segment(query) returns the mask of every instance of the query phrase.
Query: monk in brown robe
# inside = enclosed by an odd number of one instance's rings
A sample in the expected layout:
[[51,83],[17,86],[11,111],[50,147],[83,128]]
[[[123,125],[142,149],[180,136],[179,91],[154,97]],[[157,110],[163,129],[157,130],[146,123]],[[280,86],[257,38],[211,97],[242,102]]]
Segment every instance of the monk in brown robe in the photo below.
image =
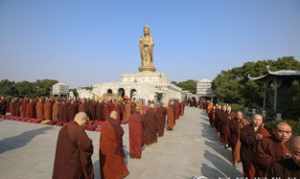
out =
[[173,104],[170,100],[168,107],[167,108],[167,129],[169,130],[173,130],[173,129],[175,125],[175,120],[174,111]]
[[39,98],[37,103],[36,104],[36,113],[37,119],[42,120],[40,121],[44,120],[44,100],[41,98]]
[[52,115],[52,119],[56,121],[59,120],[60,115],[59,117],[60,104],[61,105],[59,101],[60,100],[55,100],[54,105],[53,103]]
[[68,121],[74,118],[74,117],[78,111],[78,107],[76,102],[73,100],[71,100],[71,101],[67,103],[66,109],[67,115],[67,121]]
[[243,167],[244,175],[246,177],[249,179],[253,179],[256,175],[255,167],[256,149],[258,141],[260,141],[264,138],[270,137],[270,135],[268,131],[264,128],[263,123],[263,118],[261,115],[257,114],[253,116],[251,123],[247,125],[240,131],[241,149],[240,151],[241,159]]
[[103,124],[101,129],[100,146],[100,169],[101,179],[122,179],[129,175],[129,172],[126,165],[124,160],[125,156],[123,148],[123,139],[122,139],[124,132],[121,126],[120,127],[120,122],[118,119],[118,115],[116,111],[112,111],[110,116],[107,121]]
[[231,119],[231,107],[229,106],[224,106],[222,113],[221,122],[220,140],[225,146],[225,148],[228,148],[229,146],[229,140],[228,142],[230,133],[229,127],[229,123]]
[[270,178],[290,179],[299,179],[300,177],[300,136],[296,136],[290,141],[289,148],[291,155],[289,158],[283,159],[275,163],[269,168],[267,173],[267,177]]
[[164,135],[166,120],[167,111],[165,107],[161,105],[161,106],[158,107],[159,124],[158,135],[160,137],[164,136]]
[[104,121],[102,120],[104,120],[103,109],[103,102],[98,101],[96,104],[96,120]]
[[140,159],[142,154],[143,140],[144,134],[143,132],[142,117],[139,111],[139,109],[136,109],[135,106],[132,106],[131,109],[131,115],[128,123],[129,127],[129,153],[131,157],[132,158],[136,158]]
[[27,100],[28,102],[27,98],[23,98],[21,101],[20,108],[20,115],[22,118],[26,117],[26,112]]
[[9,103],[9,111],[12,116],[16,116],[17,112],[17,110],[16,106],[17,108],[16,103],[16,98],[15,98],[11,99],[11,101]]
[[144,133],[144,144],[146,145],[150,145],[157,142],[158,138],[158,117],[155,109],[154,108],[154,104],[150,104],[149,108],[145,114],[144,114],[142,118]]
[[126,100],[124,107],[123,119],[122,123],[127,123],[129,120],[132,112],[136,110],[131,110],[131,109],[133,106],[130,100]]
[[217,133],[220,133],[222,125],[221,127],[221,119],[222,113],[221,106],[219,105],[217,105],[215,115],[215,119],[214,123],[215,121],[215,126]]
[[58,139],[57,143],[56,152],[53,170],[53,174],[52,179],[94,179],[94,175],[93,164],[91,158],[93,151],[93,147],[92,142],[89,138],[84,129],[84,126],[88,120],[88,116],[82,112],[75,116],[74,120],[65,125],[60,131],[58,135]]
[[289,124],[285,122],[282,122],[278,123],[274,132],[273,133],[272,137],[263,139],[257,146],[256,159],[256,176],[259,177],[265,177],[267,172],[268,168],[276,162],[282,159],[287,158],[291,155],[290,154],[288,148],[288,143],[292,135],[292,129]]
[[87,112],[87,107],[86,100],[85,99],[81,99],[78,107],[78,111],[81,112]]
[[66,108],[67,104],[65,100],[62,100],[61,103],[59,110],[58,114],[59,112],[59,121],[60,119],[62,123],[66,123],[67,122],[66,117],[67,119],[67,112]]
[[46,99],[45,103],[44,104],[44,119],[48,121],[51,121],[52,119],[52,104],[53,106],[51,99]]
[[209,103],[207,107],[207,112],[210,125],[213,126],[213,107],[214,107],[213,103]]
[[232,162],[233,166],[236,166],[237,163],[240,162],[240,149],[241,145],[240,140],[240,131],[244,126],[248,124],[248,123],[244,117],[242,112],[240,111],[238,111],[234,117],[232,119],[229,124],[230,135],[229,140],[229,144],[232,150]]
[[25,117],[29,118],[33,118],[35,115],[34,116],[35,110],[35,108],[33,99],[30,99],[28,103],[26,105],[26,112]]

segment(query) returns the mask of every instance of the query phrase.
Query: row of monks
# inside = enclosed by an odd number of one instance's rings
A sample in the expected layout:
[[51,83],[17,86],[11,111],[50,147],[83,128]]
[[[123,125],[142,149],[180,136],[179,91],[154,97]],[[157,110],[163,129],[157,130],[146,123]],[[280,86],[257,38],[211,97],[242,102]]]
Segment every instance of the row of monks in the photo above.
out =
[[241,111],[233,112],[231,109],[230,105],[219,105],[208,102],[202,107],[207,110],[210,125],[215,129],[219,137],[220,142],[224,145],[226,149],[231,148],[232,154],[232,163],[234,167],[240,162],[242,163],[244,176],[249,179],[260,178],[276,178],[280,179],[291,178],[300,178],[300,136],[293,136],[293,132],[291,126],[285,122],[279,122],[274,129],[267,129],[264,125],[264,119],[262,115],[258,114],[253,115],[251,119],[246,119]]
[[[81,112],[85,112],[88,116],[92,122],[98,121],[105,121],[113,110],[117,111],[122,123],[127,123],[129,119],[131,111],[132,106],[138,106],[138,107],[142,114],[145,114],[149,106],[145,105],[143,101],[133,101],[127,98],[117,99],[108,98],[102,101],[81,99],[82,100],[77,100],[62,98],[15,98],[8,100],[0,96],[0,115],[8,114],[9,116],[18,117],[23,120],[24,119],[31,119],[35,121],[49,124],[53,124],[62,125],[67,122],[72,121],[76,113]],[[160,104],[155,106],[162,110],[162,111],[166,111],[169,106],[163,106]],[[173,105],[177,108],[182,108],[182,105],[175,101]],[[172,121],[169,122],[169,128],[173,128],[172,126],[174,125]],[[179,116],[178,111],[175,115],[175,118]],[[91,123],[95,125],[94,128],[96,127],[98,123]],[[152,103],[150,100],[148,103]]]
[[[60,121],[63,126],[60,131],[58,137],[55,159],[53,171],[53,179],[68,179],[66,178],[90,179],[94,178],[94,171],[91,157],[93,153],[93,144],[85,132],[86,126],[91,120],[102,121],[100,128],[100,154],[99,158],[101,179],[120,179],[130,175],[125,160],[125,154],[123,148],[123,139],[124,131],[121,125],[128,125],[129,131],[129,154],[131,158],[142,159],[142,152],[145,147],[158,142],[158,138],[164,136],[165,130],[173,130],[178,119],[184,114],[185,102],[180,102],[176,100],[172,100],[165,106],[151,102],[148,105],[128,99],[116,100],[92,101],[82,100],[78,101],[63,99],[45,99],[41,98],[35,99],[16,99],[6,102],[7,107],[5,113],[10,116],[18,115],[24,117],[19,112],[22,107],[23,102],[26,110],[29,105],[33,110],[35,115],[31,116],[24,115],[25,118],[29,117],[42,118],[39,120]],[[55,109],[56,103],[63,107],[61,112],[71,115],[65,118],[61,117],[55,118],[53,114],[50,118],[46,118],[45,111],[45,107],[50,103],[52,107],[52,114]],[[77,106],[71,113],[70,106]],[[93,113],[92,107],[95,107],[96,114]]]

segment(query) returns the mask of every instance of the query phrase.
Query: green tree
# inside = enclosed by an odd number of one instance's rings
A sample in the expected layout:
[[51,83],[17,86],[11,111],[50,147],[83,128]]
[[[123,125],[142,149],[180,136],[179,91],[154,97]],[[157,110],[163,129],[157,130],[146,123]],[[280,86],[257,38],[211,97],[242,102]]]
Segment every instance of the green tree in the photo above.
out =
[[15,86],[15,82],[7,80],[6,78],[5,80],[1,80],[0,83],[0,95],[3,96],[15,96],[16,92]]
[[[233,68],[229,70],[221,72],[213,81],[213,88],[216,95],[222,102],[239,104],[243,106],[252,107],[257,107],[262,106],[263,98],[263,85],[261,81],[251,81],[248,79],[248,75],[255,77],[260,76],[267,73],[267,66],[270,66],[270,69],[274,71],[279,70],[300,70],[300,62],[293,57],[283,57],[276,60],[264,60],[248,62],[239,67]],[[293,92],[292,96],[296,96],[297,92]]]
[[175,82],[171,82],[184,90],[186,90],[194,94],[196,94],[196,90],[197,82],[194,80],[185,80],[187,81]]

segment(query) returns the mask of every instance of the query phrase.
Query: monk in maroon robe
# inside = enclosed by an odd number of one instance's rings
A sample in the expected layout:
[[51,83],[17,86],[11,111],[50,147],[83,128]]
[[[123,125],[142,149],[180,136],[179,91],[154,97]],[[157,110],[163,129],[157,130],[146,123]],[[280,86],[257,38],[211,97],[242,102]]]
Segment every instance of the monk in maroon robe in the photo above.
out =
[[175,121],[174,110],[172,102],[169,102],[169,104],[167,108],[167,129],[169,130],[173,130],[173,129],[175,125]]
[[252,179],[256,176],[255,163],[256,153],[257,143],[263,139],[264,138],[270,137],[270,135],[268,131],[263,127],[263,118],[261,115],[255,114],[257,115],[254,115],[252,120],[250,124],[246,125],[243,129],[242,128],[240,133],[241,147],[241,159],[243,167],[244,172],[244,176],[248,178],[248,179]]
[[123,118],[122,124],[123,122],[123,124],[128,122],[130,118],[132,112],[136,110],[133,110],[131,109],[133,106],[130,100],[126,100],[124,107]]
[[33,99],[30,99],[28,103],[26,105],[26,112],[25,117],[29,118],[33,118],[35,115],[34,116],[35,112],[35,108]]
[[164,132],[166,123],[166,119],[167,111],[165,107],[161,106],[158,107],[159,124],[158,136],[160,137],[164,136]]
[[101,129],[100,146],[100,169],[101,179],[122,179],[129,175],[129,172],[126,165],[124,160],[125,156],[123,148],[123,139],[122,139],[124,132],[121,126],[120,127],[120,122],[118,118],[118,115],[116,111],[112,111],[109,119],[103,124]]
[[44,104],[44,119],[47,120],[52,120],[52,107],[53,103],[52,103],[51,99],[47,99]]
[[60,115],[59,117],[60,104],[61,105],[59,101],[57,100],[56,99],[53,105],[52,115],[52,119],[56,121],[59,120]]
[[131,109],[131,115],[128,123],[129,127],[129,153],[131,157],[132,158],[136,158],[140,159],[142,155],[143,139],[144,134],[142,122],[142,117],[139,111],[138,110],[140,109],[136,109],[135,106],[132,106]]
[[16,98],[14,98],[10,101],[9,106],[9,111],[12,116],[16,116],[17,112]]
[[290,179],[295,178],[293,179],[297,179],[300,178],[300,136],[296,136],[291,140],[289,145],[289,149],[291,156],[288,158],[283,159],[271,165],[267,172],[267,177],[270,178]]
[[58,135],[58,139],[57,143],[56,152],[53,170],[53,174],[52,179],[94,179],[94,175],[93,164],[91,158],[93,151],[93,147],[92,142],[89,138],[84,129],[84,125],[88,120],[88,116],[84,113],[78,113],[75,117],[74,121],[70,122],[61,129]]
[[78,107],[76,102],[73,100],[72,101],[67,103],[66,109],[67,115],[67,121],[72,120],[78,111]]
[[216,108],[215,115],[215,122],[214,120],[215,126],[217,133],[220,133],[222,125],[221,127],[221,117],[222,113],[221,106],[218,105]]
[[20,106],[21,104],[20,109],[20,115],[22,118],[26,117],[26,110],[27,102],[28,102],[27,98],[23,98],[21,101],[21,102]]
[[285,158],[287,158],[291,155],[288,149],[288,143],[292,135],[292,128],[285,122],[281,122],[279,123],[278,123],[274,132],[273,133],[272,137],[263,139],[257,146],[256,159],[256,177],[266,177],[268,168],[276,162]]
[[41,98],[39,98],[37,103],[36,104],[36,113],[37,119],[42,120],[40,121],[44,120],[44,100]]
[[232,163],[235,167],[237,163],[240,162],[240,149],[241,145],[240,140],[240,131],[243,127],[247,125],[248,123],[246,119],[244,119],[243,113],[240,111],[238,111],[235,116],[232,117],[232,119],[229,124],[230,135],[229,140],[229,144],[231,148],[232,152]]
[[82,99],[79,104],[78,109],[79,112],[87,112],[87,107],[86,100],[84,99]]
[[97,102],[96,107],[96,120],[100,120],[103,121],[104,120],[103,109],[103,102]]
[[225,146],[225,148],[228,148],[229,146],[229,136],[230,134],[229,125],[231,118],[231,108],[232,107],[229,106],[225,107],[225,108],[222,113],[221,126],[220,136],[220,140]]
[[142,119],[144,132],[144,144],[146,145],[150,145],[157,142],[158,138],[158,117],[153,105],[155,104],[151,104],[151,105],[145,114],[144,114]]

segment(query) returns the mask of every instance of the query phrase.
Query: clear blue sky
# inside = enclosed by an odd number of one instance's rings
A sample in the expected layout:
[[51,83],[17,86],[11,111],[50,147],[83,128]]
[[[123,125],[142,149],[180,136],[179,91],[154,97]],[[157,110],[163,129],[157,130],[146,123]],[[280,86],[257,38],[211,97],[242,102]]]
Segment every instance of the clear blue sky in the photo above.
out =
[[139,0],[80,0],[0,0],[0,79],[21,80],[32,80],[48,78],[56,79],[74,86],[87,85],[99,82],[118,80],[122,73],[136,72],[140,62],[138,39],[142,34],[144,24],[150,24],[155,43],[154,61],[158,70],[167,74],[170,80],[213,78],[222,70],[240,65],[245,61],[261,59],[272,59],[283,56],[291,56],[300,57],[300,0],[294,0],[156,0],[147,1]]

